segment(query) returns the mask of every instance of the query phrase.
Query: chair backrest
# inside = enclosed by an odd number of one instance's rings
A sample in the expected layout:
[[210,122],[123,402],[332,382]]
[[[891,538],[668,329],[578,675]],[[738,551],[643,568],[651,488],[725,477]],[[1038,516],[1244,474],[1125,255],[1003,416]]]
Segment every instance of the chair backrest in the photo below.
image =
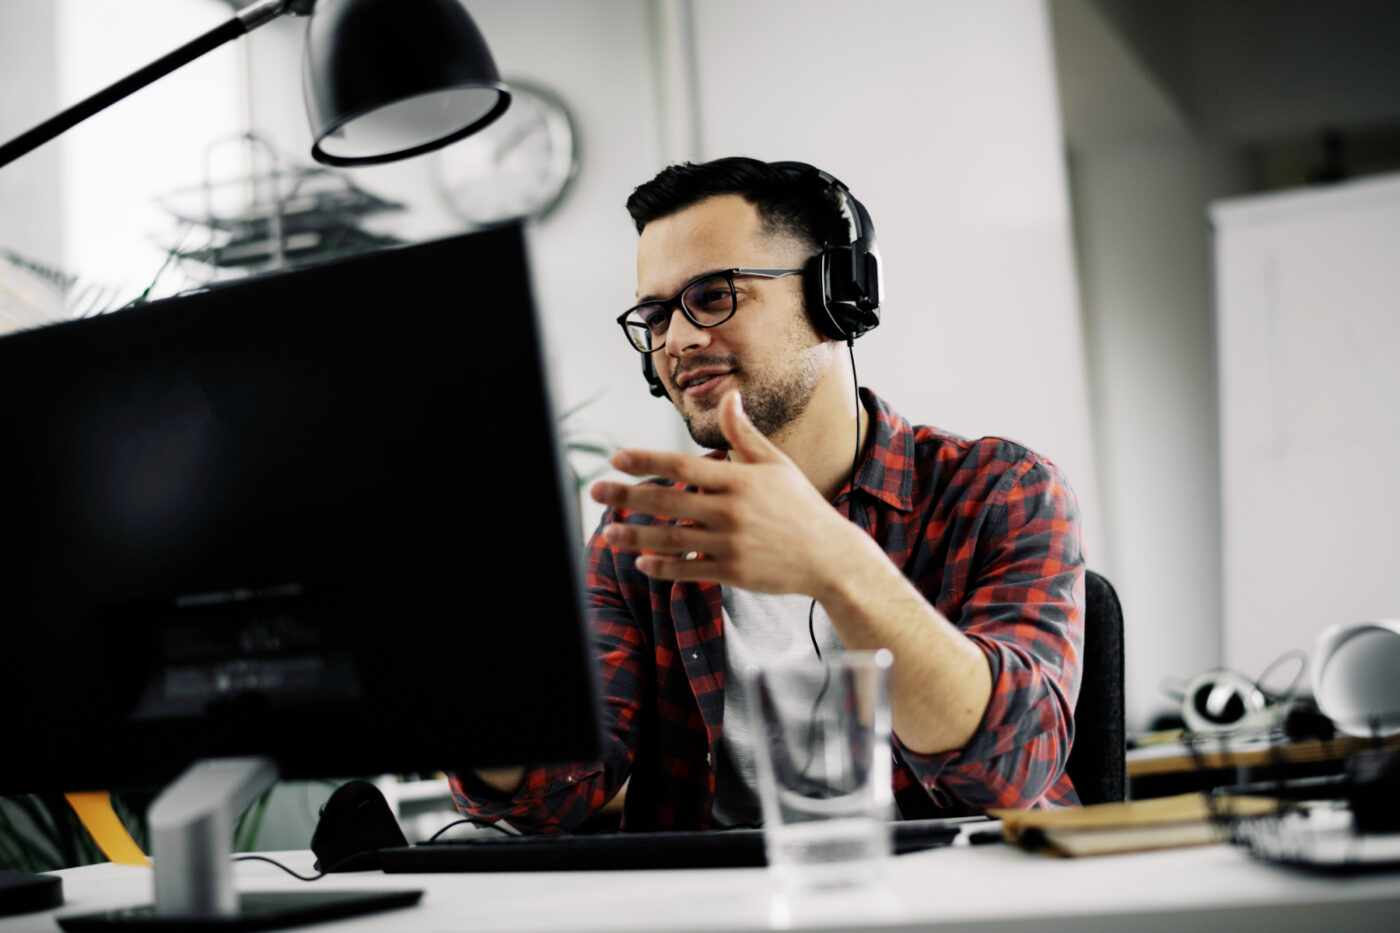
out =
[[1075,736],[1066,769],[1083,804],[1124,800],[1126,795],[1123,628],[1122,609],[1115,590],[1107,580],[1093,571],[1085,571],[1086,604],[1084,648],[1082,658],[1082,684],[1074,716]]

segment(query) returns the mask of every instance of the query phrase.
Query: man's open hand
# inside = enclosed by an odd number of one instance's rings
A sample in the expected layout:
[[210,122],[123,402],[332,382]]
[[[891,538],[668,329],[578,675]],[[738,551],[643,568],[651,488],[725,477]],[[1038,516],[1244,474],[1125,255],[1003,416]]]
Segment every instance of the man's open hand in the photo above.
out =
[[680,581],[707,580],[766,593],[800,593],[819,598],[837,580],[852,552],[874,544],[835,510],[784,453],[756,429],[744,413],[739,393],[733,392],[720,402],[719,425],[735,457],[725,462],[692,455],[638,450],[621,450],[612,459],[613,467],[633,475],[656,476],[699,489],[699,494],[676,487],[599,482],[590,489],[593,499],[607,506],[678,520],[680,524],[637,525],[614,523],[604,528],[604,537],[617,549],[640,554],[635,567],[649,576]]

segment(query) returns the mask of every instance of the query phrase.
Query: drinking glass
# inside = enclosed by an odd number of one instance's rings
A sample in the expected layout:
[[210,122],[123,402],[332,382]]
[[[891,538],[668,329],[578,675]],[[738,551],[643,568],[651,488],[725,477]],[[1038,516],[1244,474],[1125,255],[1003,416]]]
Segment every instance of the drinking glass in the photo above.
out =
[[890,651],[882,649],[766,666],[753,672],[755,690],[754,723],[759,742],[756,760],[768,864],[780,887],[791,892],[861,885],[879,878],[892,847],[888,822],[892,814],[889,688]]

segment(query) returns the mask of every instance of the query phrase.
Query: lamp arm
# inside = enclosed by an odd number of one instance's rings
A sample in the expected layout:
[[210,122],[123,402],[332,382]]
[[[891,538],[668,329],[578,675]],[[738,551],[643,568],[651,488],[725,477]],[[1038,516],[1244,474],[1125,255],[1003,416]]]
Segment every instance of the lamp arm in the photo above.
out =
[[152,63],[59,113],[0,147],[0,168],[51,140],[84,120],[160,78],[222,45],[245,34],[288,11],[297,12],[298,0],[262,0],[240,11],[235,17]]

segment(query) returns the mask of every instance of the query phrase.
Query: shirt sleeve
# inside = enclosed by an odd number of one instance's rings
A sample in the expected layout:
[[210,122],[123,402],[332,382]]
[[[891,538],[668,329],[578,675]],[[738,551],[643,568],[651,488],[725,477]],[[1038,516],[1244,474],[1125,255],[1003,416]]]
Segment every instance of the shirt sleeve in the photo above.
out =
[[985,653],[992,676],[992,694],[978,730],[963,749],[932,755],[919,754],[897,744],[901,757],[938,806],[979,811],[992,807],[1015,808],[1078,803],[1064,772],[1074,731],[1073,713],[1079,689],[1083,640],[1084,564],[1078,504],[1054,465],[1031,457],[998,477],[975,519],[976,528],[959,549],[969,554],[967,584],[958,607],[939,607]]
[[604,758],[597,762],[528,768],[522,786],[510,797],[495,792],[469,772],[449,775],[449,785],[456,807],[466,815],[488,822],[505,821],[525,832],[568,832],[614,797],[630,773],[635,747],[639,707],[648,666],[639,662],[645,647],[641,632],[628,609],[618,584],[612,551],[601,536],[601,529],[615,518],[610,511],[588,542],[585,572],[589,624],[596,651],[602,697]]

